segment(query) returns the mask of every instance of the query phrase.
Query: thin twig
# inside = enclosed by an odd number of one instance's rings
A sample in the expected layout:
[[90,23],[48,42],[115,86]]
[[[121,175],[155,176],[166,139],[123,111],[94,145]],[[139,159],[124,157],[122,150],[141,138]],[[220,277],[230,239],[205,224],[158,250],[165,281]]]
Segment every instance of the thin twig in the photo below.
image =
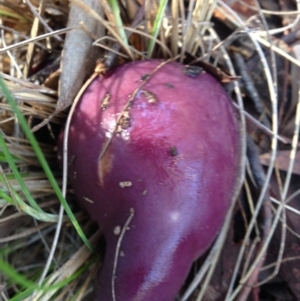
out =
[[264,107],[262,102],[260,99],[259,94],[257,90],[249,73],[248,72],[246,64],[241,54],[237,53],[234,53],[233,57],[234,57],[235,64],[242,78],[242,82],[244,83],[244,87],[253,103],[255,109],[258,114],[263,114]]
[[[265,181],[265,176],[264,171],[259,161],[259,157],[258,152],[256,146],[250,137],[248,135],[247,140],[247,155],[253,177],[259,190],[263,188]],[[262,210],[263,220],[260,226],[262,231],[261,232],[261,240],[258,247],[258,250],[261,250],[264,243],[269,233],[271,227],[272,215],[270,197],[268,192],[266,192],[263,204],[262,205]],[[256,264],[251,274],[248,278],[246,282],[242,284],[243,288],[240,292],[236,300],[237,301],[246,301],[253,287],[258,281],[258,277],[261,268],[264,262],[266,255],[266,250]]]
[[113,268],[111,284],[112,284],[112,295],[113,301],[116,301],[115,287],[115,283],[117,267],[120,250],[121,244],[128,227],[130,223],[133,218],[135,213],[134,208],[130,208],[130,214],[126,222],[123,227],[119,237],[118,240],[116,248],[114,261]]
[[273,35],[285,32],[286,31],[293,28],[294,26],[298,24],[300,15],[300,3],[299,1],[295,1],[297,6],[297,10],[291,11],[272,11],[256,7],[250,5],[246,2],[241,0],[238,1],[248,8],[260,13],[272,15],[296,15],[296,17],[294,21],[286,26],[280,28],[272,29],[269,30],[269,34]]
[[93,9],[88,6],[84,1],[80,0],[71,0],[72,4],[73,3],[83,10],[90,14],[90,16],[96,20],[98,20],[110,33],[112,35],[116,38],[124,50],[128,55],[133,61],[134,57],[133,54],[130,49],[125,43],[122,39],[114,29],[112,25],[107,21],[99,14]]
[[[245,31],[254,45],[264,69],[265,74],[268,86],[268,88],[272,104],[273,114],[272,116],[273,126],[272,148],[270,164],[266,176],[266,180],[260,196],[258,200],[255,212],[251,220],[245,237],[239,253],[233,273],[225,299],[226,300],[233,300],[237,294],[237,291],[241,289],[240,285],[236,290],[233,295],[232,292],[238,273],[246,247],[247,242],[249,238],[254,225],[261,206],[270,181],[276,157],[276,153],[278,140],[277,138],[278,134],[277,117],[277,92],[273,85],[273,81],[266,57],[257,40],[257,36],[252,32]],[[218,1],[219,9],[225,9],[225,13],[230,20],[234,23],[237,23],[239,27],[244,23],[237,13],[231,9],[228,5],[221,1]]]
[[0,238],[0,243],[4,243],[15,240],[29,236],[34,233],[38,232],[38,231],[43,229],[48,226],[52,224],[49,223],[44,223],[37,226],[31,228],[23,229],[21,233],[16,234],[8,236],[9,237],[4,237]]
[[[30,0],[25,0],[26,3],[29,8],[33,14],[45,28],[48,32],[53,32],[53,30],[48,24],[41,16],[36,10],[32,3],[31,4]],[[54,36],[54,38],[58,40],[59,42],[63,42],[63,39],[58,36]],[[45,0],[44,2],[46,2]]]
[[29,43],[39,41],[56,35],[60,35],[72,30],[76,29],[80,29],[81,28],[77,26],[75,27],[70,27],[62,29],[57,30],[52,32],[43,34],[36,37],[25,40],[9,46],[2,48],[0,48],[0,54],[7,52],[9,50],[15,49],[24,46],[28,45]]
[[[133,21],[131,22],[130,27],[126,27],[126,29],[130,29],[130,28],[134,29],[141,21],[144,17],[145,7],[144,3],[139,9]],[[113,66],[117,57],[113,52],[109,52],[106,57],[105,66],[109,69]],[[119,43],[115,43],[112,48],[113,48],[114,51],[119,52],[120,46],[120,44]],[[129,38],[132,33],[133,32],[128,31],[126,34],[127,39],[129,39]]]
[[[40,20],[42,20],[41,16],[44,12],[46,6],[46,2],[45,0],[41,0],[39,6],[38,12],[37,13],[35,9],[29,0],[24,0],[26,1],[28,6],[31,10],[35,16],[34,20],[32,24],[31,31],[30,36],[31,34],[31,38],[35,38],[38,34],[40,22]],[[26,60],[23,71],[25,76],[23,77],[28,78],[31,65],[33,58],[35,47],[35,43],[31,42],[33,43],[29,43],[28,48],[27,46]]]
[[287,229],[286,220],[286,214],[285,210],[286,208],[286,204],[289,199],[287,199],[288,191],[290,184],[293,169],[296,157],[297,147],[299,137],[300,127],[300,91],[299,89],[298,96],[299,94],[296,112],[295,125],[293,138],[292,143],[292,148],[290,156],[290,160],[288,169],[283,189],[281,196],[280,208],[282,212],[281,235],[281,241],[277,259],[277,264],[272,274],[266,279],[261,283],[264,283],[276,276],[279,270],[281,261],[282,261],[285,243],[286,237],[286,227]]
[[[16,61],[15,56],[9,51],[7,51],[7,55],[9,56],[11,63],[17,71],[18,73],[18,77],[23,79],[24,77],[22,72],[17,62]],[[7,47],[5,40],[5,37],[4,30],[1,30],[1,40],[4,48],[8,48]],[[0,22],[1,24],[1,19]]]

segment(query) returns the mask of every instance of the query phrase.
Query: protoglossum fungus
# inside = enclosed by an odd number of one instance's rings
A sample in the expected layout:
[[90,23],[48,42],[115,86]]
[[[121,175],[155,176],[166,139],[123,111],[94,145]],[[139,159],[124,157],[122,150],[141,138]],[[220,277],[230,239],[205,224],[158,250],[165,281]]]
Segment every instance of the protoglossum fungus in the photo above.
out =
[[[148,301],[174,300],[184,283],[194,261],[208,250],[221,228],[231,202],[235,186],[239,176],[240,148],[239,124],[231,99],[218,81],[206,72],[201,72],[201,68],[187,67],[179,63],[151,59],[123,64],[113,69],[108,77],[97,77],[88,87],[80,99],[72,116],[68,138],[68,158],[76,157],[75,161],[68,166],[69,175],[76,173],[76,178],[70,176],[70,182],[79,203],[97,223],[106,240],[105,256],[95,280],[95,294],[93,301],[131,301],[135,300]],[[150,91],[158,101],[154,104],[149,104],[137,91]],[[108,90],[110,94],[109,105],[103,110],[95,109],[101,106],[101,95],[106,95]],[[63,154],[63,143],[64,131],[61,132],[59,143],[59,153]],[[119,127],[128,134],[124,140],[117,129]],[[143,83],[140,79],[148,76]],[[216,186],[216,173],[219,181]],[[166,81],[172,89],[165,86]],[[180,160],[174,157],[180,155]]]

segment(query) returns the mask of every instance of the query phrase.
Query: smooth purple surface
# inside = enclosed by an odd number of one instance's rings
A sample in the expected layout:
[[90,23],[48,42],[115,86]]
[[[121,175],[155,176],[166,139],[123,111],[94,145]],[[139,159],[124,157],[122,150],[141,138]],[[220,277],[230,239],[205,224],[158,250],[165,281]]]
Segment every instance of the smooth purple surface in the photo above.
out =
[[[184,66],[177,63],[169,63],[152,76],[142,89],[156,95],[156,103],[150,103],[141,90],[129,110],[130,126],[115,135],[103,159],[99,162],[99,155],[104,144],[114,128],[117,116],[122,110],[133,92],[141,82],[141,77],[150,72],[161,62],[157,60],[130,63],[122,66],[113,71],[104,79],[100,78],[94,81],[87,90],[78,105],[72,120],[69,139],[69,175],[79,202],[97,222],[104,233],[107,243],[105,259],[96,281],[96,301],[112,301],[112,275],[116,246],[119,236],[113,233],[116,226],[123,227],[130,214],[130,208],[134,208],[135,214],[123,238],[120,249],[123,256],[118,257],[115,285],[116,301],[173,301],[182,285],[194,260],[205,252],[215,238],[221,227],[232,197],[232,193],[238,173],[239,151],[239,136],[238,127],[231,101],[217,81],[210,74],[203,73],[195,78],[190,77],[184,73]],[[101,101],[107,93],[111,94],[110,103],[106,110],[101,110]],[[131,181],[132,186],[121,188],[119,183]]]

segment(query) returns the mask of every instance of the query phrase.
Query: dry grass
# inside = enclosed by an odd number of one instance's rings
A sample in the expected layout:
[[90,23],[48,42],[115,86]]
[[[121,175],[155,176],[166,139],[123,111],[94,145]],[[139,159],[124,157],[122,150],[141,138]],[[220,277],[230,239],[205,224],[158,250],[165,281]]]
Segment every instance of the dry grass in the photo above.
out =
[[[187,4],[183,0],[173,1],[122,1],[120,15],[117,7],[108,5],[108,1],[100,0],[102,6],[91,7],[92,1],[72,0],[72,5],[86,14],[87,18],[81,25],[64,1],[20,1],[5,0],[0,8],[1,18],[0,28],[1,32],[0,67],[2,79],[12,94],[15,102],[39,141],[40,151],[30,143],[16,112],[2,94],[0,104],[0,130],[4,141],[0,146],[1,167],[0,172],[0,272],[0,293],[3,300],[91,300],[92,283],[99,259],[83,242],[64,210],[60,200],[61,193],[56,191],[38,156],[41,152],[47,161],[57,182],[72,208],[77,221],[94,247],[101,234],[95,231],[95,227],[74,203],[71,188],[67,189],[66,177],[57,166],[55,149],[58,129],[67,120],[66,108],[70,105],[82,84],[91,74],[91,68],[86,68],[80,57],[84,51],[98,50],[90,56],[92,69],[96,64],[97,51],[105,49],[105,62],[109,67],[115,59],[119,63],[153,57],[183,61],[187,52],[201,60],[220,66],[233,77],[241,73],[236,66],[233,53],[241,53],[247,60],[256,55],[265,81],[263,111],[259,114],[244,109],[245,89],[237,80],[230,84],[234,95],[241,122],[242,144],[241,172],[234,197],[223,228],[205,260],[178,300],[216,300],[221,293],[225,294],[222,300],[247,300],[251,291],[255,296],[255,286],[276,229],[282,229],[275,262],[270,264],[272,272],[263,278],[264,282],[271,280],[279,271],[282,263],[299,258],[284,258],[287,232],[299,238],[300,230],[287,224],[287,211],[299,216],[299,210],[292,201],[299,194],[297,188],[291,196],[290,182],[294,180],[293,165],[299,163],[297,156],[300,115],[299,86],[293,77],[293,72],[297,74],[299,66],[298,43],[293,44],[294,53],[283,50],[274,34],[297,32],[300,7],[283,15],[283,26],[269,29],[265,17],[274,12],[261,9],[257,1],[237,1],[192,0]],[[233,272],[227,279],[226,289],[218,291],[209,284],[215,279],[215,269],[224,255],[233,231],[232,218],[236,210],[241,188],[245,190],[252,216],[245,220],[246,230],[231,267]],[[283,107],[283,100],[278,97],[278,57],[283,58],[289,64],[287,84],[291,90],[288,113]],[[246,144],[246,123],[248,133],[257,144],[268,156],[266,173],[256,164],[258,160],[246,154],[246,148],[251,152],[251,143]],[[276,156],[282,145],[288,145],[289,157],[282,168],[286,173],[283,179],[276,168]],[[224,32],[211,21],[213,16],[232,32],[223,39]],[[87,36],[87,42],[80,43],[79,32]],[[88,44],[88,49],[81,50],[72,45]],[[255,197],[251,191],[254,182],[259,192]],[[74,32],[73,38],[65,39],[65,32]],[[58,79],[62,71],[60,93],[58,93]],[[81,84],[74,87],[74,78],[80,78]],[[270,187],[277,192],[269,195]],[[237,49],[236,40],[243,44]],[[4,153],[5,146],[11,156]]]

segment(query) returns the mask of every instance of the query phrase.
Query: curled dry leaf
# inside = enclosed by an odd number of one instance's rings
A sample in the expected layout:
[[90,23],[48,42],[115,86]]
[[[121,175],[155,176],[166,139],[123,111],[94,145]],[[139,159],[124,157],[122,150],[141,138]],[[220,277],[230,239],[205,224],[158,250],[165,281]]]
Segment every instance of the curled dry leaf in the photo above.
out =
[[[97,58],[99,58],[100,52],[98,48],[92,46],[93,40],[89,34],[83,30],[78,28],[78,29],[70,31],[67,35],[65,41],[61,66],[62,72],[60,79],[59,99],[56,111],[60,111],[69,106],[72,102],[78,92],[86,79],[91,75],[95,66]],[[68,27],[77,26],[79,27],[80,22],[83,22],[85,28],[91,33],[97,37],[100,37],[104,35],[104,28],[99,22],[90,16],[89,12],[83,10],[79,7],[71,3],[71,6],[69,18]],[[99,14],[102,14],[102,9],[98,0],[84,0],[85,4],[95,11]]]
[[[275,166],[279,169],[284,171],[288,171],[290,159],[290,151],[286,150],[282,150],[284,151],[279,151],[277,152],[277,156]],[[294,175],[295,174],[300,175],[300,152],[297,152],[293,170]],[[260,162],[264,165],[268,166],[270,162],[270,157],[271,159],[270,153],[266,153],[260,156]]]

